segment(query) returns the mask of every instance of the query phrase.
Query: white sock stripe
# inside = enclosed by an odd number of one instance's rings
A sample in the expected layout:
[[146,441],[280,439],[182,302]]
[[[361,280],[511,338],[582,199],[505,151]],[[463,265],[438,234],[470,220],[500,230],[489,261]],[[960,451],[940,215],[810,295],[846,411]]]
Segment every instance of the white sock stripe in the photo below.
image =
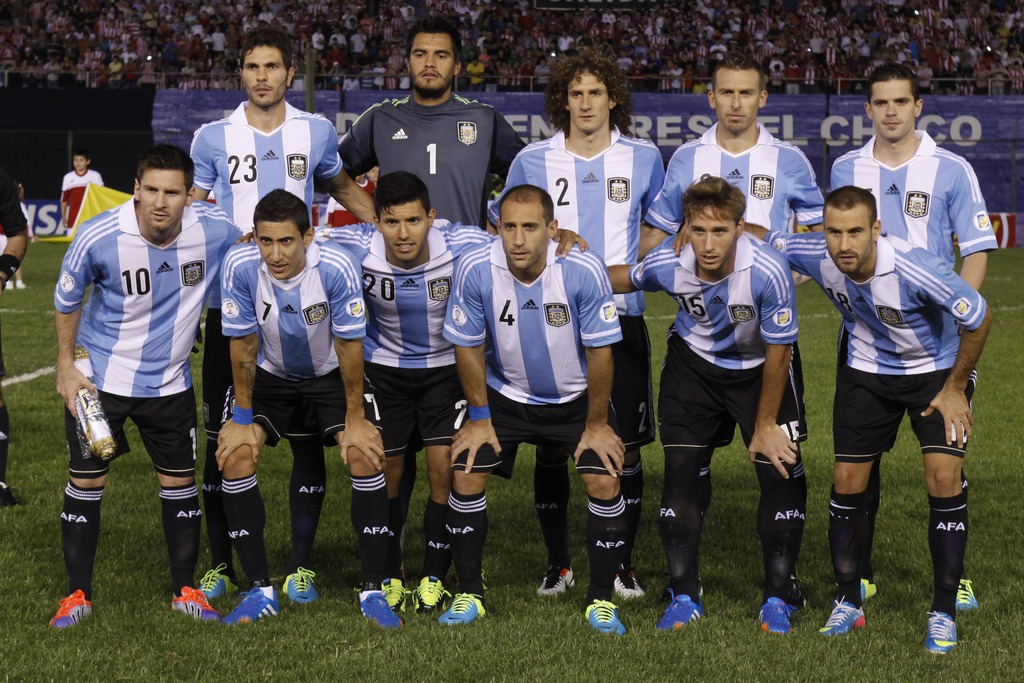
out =
[[930,510],[937,512],[953,512],[958,510],[962,510],[967,508],[967,504],[963,504],[957,507],[949,508],[941,508],[931,507]]
[[592,500],[588,502],[588,508],[591,513],[601,517],[615,517],[625,512],[625,500],[620,496],[610,505],[596,503]]
[[487,506],[487,499],[485,494],[479,500],[465,501],[461,501],[457,500],[450,494],[448,502],[450,508],[456,511],[465,513],[478,512],[484,511]]
[[638,459],[633,465],[629,466],[624,466],[622,473],[622,477],[635,475],[643,471],[642,460]]
[[384,474],[379,472],[377,475],[366,477],[351,477],[351,482],[353,490],[365,492],[370,492],[385,488],[386,484]]
[[180,500],[198,496],[198,491],[197,486],[194,485],[183,488],[167,488],[161,487],[159,495],[161,499],[170,500]]
[[258,483],[256,473],[251,476],[236,480],[222,479],[222,492],[226,494],[238,494],[256,487]]
[[701,477],[710,475],[710,467],[701,467],[698,476],[702,476]]
[[90,489],[84,489],[76,487],[72,484],[68,483],[65,489],[65,494],[74,499],[85,501],[100,501],[105,487]]

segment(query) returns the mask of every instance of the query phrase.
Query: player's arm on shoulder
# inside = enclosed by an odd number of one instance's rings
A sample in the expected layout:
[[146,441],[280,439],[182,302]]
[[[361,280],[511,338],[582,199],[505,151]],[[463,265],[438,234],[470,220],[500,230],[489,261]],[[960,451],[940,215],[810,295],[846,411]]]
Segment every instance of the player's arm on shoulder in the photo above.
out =
[[468,451],[465,472],[470,475],[478,451],[483,446],[489,444],[498,454],[502,450],[496,434],[491,417],[487,393],[486,376],[486,358],[483,344],[473,346],[465,346],[455,345],[456,366],[462,387],[468,403],[468,419],[454,436],[451,453],[452,463],[464,452]]
[[362,337],[348,339],[334,337],[334,347],[339,363],[346,400],[345,428],[340,441],[342,460],[351,467],[354,458],[360,458],[371,466],[374,471],[381,471],[384,457],[383,445],[380,433],[376,426],[366,418],[363,393],[364,369]]
[[783,428],[778,425],[778,416],[783,394],[789,382],[789,370],[792,357],[792,346],[788,344],[765,344],[765,360],[763,365],[762,386],[755,423],[754,433],[748,448],[750,460],[754,461],[758,453],[767,457],[784,478],[790,478],[783,463],[792,465],[796,463],[798,448]]
[[628,264],[612,265],[607,267],[612,290],[616,294],[624,294],[639,291],[639,289],[633,282],[630,276],[630,272],[634,265]]
[[639,244],[638,249],[638,259],[643,260],[646,255],[653,249],[663,242],[671,234],[644,221],[641,223]]
[[622,474],[625,448],[621,440],[608,423],[608,416],[614,364],[611,345],[594,347],[586,346],[588,407],[586,426],[573,457],[577,461],[586,450],[594,450],[610,475],[616,478]]
[[358,185],[343,169],[337,175],[325,179],[331,196],[361,221],[372,224],[375,214],[374,205],[372,197]]

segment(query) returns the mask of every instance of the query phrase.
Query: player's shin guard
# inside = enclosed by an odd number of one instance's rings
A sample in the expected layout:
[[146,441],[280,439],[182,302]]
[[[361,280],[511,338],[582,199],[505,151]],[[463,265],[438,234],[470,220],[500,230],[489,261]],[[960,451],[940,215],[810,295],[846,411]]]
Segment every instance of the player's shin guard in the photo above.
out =
[[488,530],[487,501],[485,493],[462,495],[453,490],[450,494],[448,504],[447,528],[451,539],[452,557],[459,580],[459,592],[483,595],[482,558]]
[[860,586],[861,573],[860,568],[860,560],[868,532],[868,514],[865,504],[865,493],[849,494],[838,494],[833,486],[829,506],[829,544],[835,579],[837,584],[836,601],[844,601],[858,607],[862,605]]
[[198,557],[202,522],[198,491],[194,483],[182,486],[160,487],[160,493],[163,528],[167,544],[173,586],[176,596],[180,596],[180,589],[186,586],[193,587]]
[[759,455],[755,464],[761,490],[758,512],[758,531],[762,546],[765,577],[764,601],[771,597],[776,597],[796,606],[802,606],[803,600],[795,584],[796,564],[802,540],[806,516],[807,484],[803,464],[799,457],[795,465],[785,465],[790,478],[784,478],[771,462]]
[[351,476],[352,493],[351,502],[351,515],[352,523],[358,542],[362,579],[365,590],[378,589],[384,578],[388,547],[391,531],[388,526],[389,514],[389,505],[384,474],[380,472],[369,476]]
[[699,503],[701,515],[705,515],[711,504],[712,500],[712,492],[711,461],[709,457],[706,461],[701,464],[697,486],[696,495]]
[[534,473],[534,498],[536,512],[548,553],[548,564],[568,568],[571,564],[568,536],[568,508],[570,488],[567,462],[547,463],[538,458]]
[[703,521],[703,514],[698,493],[700,484],[699,480],[706,449],[665,447],[665,472],[659,522],[659,528],[668,563],[672,591],[677,595],[684,594],[697,601],[700,593],[699,580],[699,545]]
[[423,576],[431,576],[443,579],[446,575],[451,564],[452,557],[450,537],[446,525],[446,520],[449,508],[428,498],[425,509],[423,519],[425,538],[425,545],[423,571]]
[[638,452],[636,463],[625,466],[620,479],[621,492],[626,506],[625,511],[627,526],[626,544],[622,556],[622,565],[627,569],[632,566],[632,553],[640,521],[644,488],[644,481],[643,464]]
[[880,469],[881,457],[877,457],[873,462],[866,491],[865,505],[867,512],[867,533],[862,554],[860,559],[861,567],[861,578],[865,578],[874,583],[873,559],[873,544],[877,514],[880,506]]
[[222,485],[222,474],[218,467],[215,455],[217,444],[217,439],[207,439],[202,484],[202,495],[206,530],[211,556],[211,566],[216,567],[223,564],[228,568],[222,572],[234,582],[235,572],[233,564],[231,539],[228,534],[228,524],[224,509]]
[[6,404],[0,404],[0,482],[6,482],[9,448],[9,441],[10,427],[9,412]]
[[388,541],[384,573],[385,578],[395,578],[404,579],[403,566],[403,540],[406,515],[400,495],[388,500],[388,525],[390,532]]
[[603,500],[588,496],[588,513],[586,537],[591,580],[586,597],[585,604],[590,604],[595,600],[611,600],[612,596],[615,574],[622,560],[628,529],[625,504],[621,493],[611,499]]
[[316,441],[292,441],[291,445],[293,453],[293,462],[289,490],[289,504],[291,524],[291,551],[287,567],[287,574],[294,574],[299,567],[310,568],[312,552],[325,497],[327,478],[323,447]]
[[968,513],[966,492],[956,496],[944,498],[929,496],[930,510],[928,540],[933,567],[935,594],[930,611],[943,612],[955,619],[956,595],[963,568],[964,555],[968,538]]
[[262,586],[269,585],[269,571],[264,536],[266,517],[265,505],[259,489],[256,474],[238,479],[223,479],[222,484],[224,507],[228,524],[228,531],[243,570],[252,584]]
[[69,580],[69,594],[79,589],[84,592],[86,599],[91,600],[91,586],[101,520],[100,512],[103,487],[93,488],[80,488],[69,482],[65,490],[63,507],[61,513],[61,521],[64,559]]

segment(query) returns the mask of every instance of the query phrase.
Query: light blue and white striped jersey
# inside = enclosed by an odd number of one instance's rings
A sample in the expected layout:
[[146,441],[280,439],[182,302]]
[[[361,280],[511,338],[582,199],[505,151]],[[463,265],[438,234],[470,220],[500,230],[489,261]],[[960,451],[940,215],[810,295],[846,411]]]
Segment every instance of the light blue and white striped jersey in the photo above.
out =
[[[502,195],[515,185],[530,184],[546,189],[554,200],[554,216],[560,227],[579,233],[608,265],[637,263],[643,217],[661,188],[665,173],[660,150],[650,142],[620,135],[617,129],[611,131],[611,146],[593,158],[585,159],[567,150],[565,134],[561,130],[551,138],[527,146],[513,159]],[[640,316],[645,308],[643,293],[617,294],[615,299],[620,315]],[[489,221],[495,225],[499,225],[498,200],[489,208]]]
[[303,199],[310,210],[313,204],[314,177],[332,178],[343,169],[337,150],[338,138],[333,124],[319,115],[308,113],[286,104],[285,122],[271,133],[263,133],[248,124],[245,113],[248,102],[244,102],[227,118],[206,124],[195,132],[190,154],[195,164],[195,187],[214,192],[217,202],[246,233],[252,230],[254,209],[260,199],[274,189],[284,189]]
[[700,357],[717,366],[738,370],[761,366],[765,359],[765,344],[785,345],[795,343],[798,335],[798,324],[792,276],[784,259],[768,245],[744,233],[738,239],[733,273],[714,284],[697,278],[696,256],[690,244],[676,257],[670,237],[651,251],[643,261],[630,269],[630,278],[634,286],[646,291],[665,291],[679,302],[679,312],[673,324],[673,330]]
[[875,275],[864,283],[856,283],[839,270],[828,253],[825,235],[821,233],[790,235],[774,232],[764,238],[785,254],[793,270],[811,277],[819,284],[842,315],[848,339],[847,365],[855,369],[876,374],[893,375],[919,374],[953,367],[959,345],[958,325],[973,331],[984,321],[986,301],[936,255],[893,238],[880,237],[877,242]]
[[230,246],[242,235],[221,209],[201,201],[185,208],[180,236],[165,247],[156,247],[141,237],[133,199],[90,220],[79,228],[65,256],[54,296],[55,310],[71,314],[81,306],[91,284],[92,290],[82,312],[77,341],[89,350],[96,386],[105,392],[128,397],[148,398],[178,394],[191,386],[189,357],[205,301],[220,275],[222,262]]
[[361,263],[365,299],[369,313],[366,334],[363,344],[365,361],[398,368],[427,368],[454,365],[454,347],[442,334],[456,264],[460,255],[470,249],[489,243],[497,238],[478,227],[437,221],[427,233],[428,263],[408,270],[387,263],[384,239],[373,224],[357,224],[320,232],[350,250],[356,263]]
[[897,168],[890,168],[873,157],[874,137],[861,148],[843,155],[833,163],[831,182],[833,188],[852,185],[870,190],[876,198],[883,234],[896,237],[935,254],[951,266],[955,263],[952,238],[955,234],[961,256],[997,249],[998,245],[977,178],[970,164],[962,157],[939,147],[927,133],[914,131],[920,141],[916,155]]
[[548,244],[545,270],[531,285],[523,285],[510,273],[501,241],[496,239],[492,244],[465,253],[458,262],[453,290],[444,327],[444,337],[458,346],[475,347],[491,341],[487,352],[487,385],[510,399],[525,404],[559,404],[569,402],[581,396],[587,389],[587,366],[585,348],[606,346],[621,340],[622,336],[605,264],[594,251],[580,253],[576,247],[565,259],[556,258],[557,244]]
[[814,225],[822,222],[823,198],[813,170],[803,152],[790,144],[776,139],[758,124],[759,136],[757,145],[738,155],[729,154],[716,143],[717,123],[700,138],[680,146],[669,161],[664,184],[644,219],[650,224],[668,232],[676,232],[683,221],[682,197],[689,186],[707,176],[721,177],[745,193],[747,202],[744,220],[770,229],[792,231],[794,215],[799,225]]
[[313,243],[305,249],[306,264],[302,272],[286,280],[277,280],[268,270],[255,243],[236,245],[228,254],[223,273],[222,325],[225,336],[239,337],[258,332],[260,341],[257,362],[259,367],[279,377],[292,380],[309,379],[327,374],[339,366],[333,339],[358,339],[365,333],[365,313],[358,270],[349,254],[335,243]]

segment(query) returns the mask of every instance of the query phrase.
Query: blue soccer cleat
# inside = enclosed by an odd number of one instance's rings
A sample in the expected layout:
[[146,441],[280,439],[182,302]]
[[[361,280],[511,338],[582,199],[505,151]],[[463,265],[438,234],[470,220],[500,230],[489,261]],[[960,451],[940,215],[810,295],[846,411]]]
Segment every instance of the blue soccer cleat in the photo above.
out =
[[957,645],[957,630],[954,620],[947,614],[940,612],[929,612],[928,629],[925,641],[925,646],[928,651],[941,654],[947,653]]
[[318,600],[320,596],[314,584],[315,572],[299,567],[296,572],[287,576],[284,585],[285,592],[290,601],[297,603],[309,603]]
[[864,627],[866,623],[863,610],[845,601],[836,601],[834,608],[824,627],[819,629],[819,633],[824,636],[844,635],[855,629]]
[[621,622],[618,613],[617,608],[612,602],[601,600],[595,600],[586,608],[585,615],[591,627],[595,629],[597,632],[615,635],[622,635],[626,633],[626,628]]
[[199,582],[199,588],[204,594],[208,600],[212,600],[236,593],[238,588],[224,572],[227,568],[227,564],[221,563],[216,567],[206,572]]
[[679,629],[691,622],[698,620],[703,616],[702,604],[693,602],[689,596],[684,594],[673,595],[673,600],[666,609],[662,617],[656,624],[656,628],[660,630],[670,630]]
[[258,586],[250,590],[241,594],[242,600],[236,608],[222,619],[222,623],[233,625],[245,623],[252,623],[260,619],[277,615],[278,611],[278,601],[275,593],[267,597]]
[[381,628],[398,628],[403,626],[404,622],[392,609],[383,593],[379,591],[367,591],[360,594],[360,607],[364,616]]
[[481,596],[467,593],[459,593],[454,596],[451,606],[439,617],[438,622],[446,624],[468,624],[485,615],[486,611]]
[[957,612],[975,610],[980,607],[979,603],[974,593],[971,580],[961,578],[959,584],[956,599],[956,608]]
[[793,630],[789,618],[798,610],[796,606],[790,605],[778,597],[770,597],[762,606],[758,617],[761,630],[770,634],[788,634]]

